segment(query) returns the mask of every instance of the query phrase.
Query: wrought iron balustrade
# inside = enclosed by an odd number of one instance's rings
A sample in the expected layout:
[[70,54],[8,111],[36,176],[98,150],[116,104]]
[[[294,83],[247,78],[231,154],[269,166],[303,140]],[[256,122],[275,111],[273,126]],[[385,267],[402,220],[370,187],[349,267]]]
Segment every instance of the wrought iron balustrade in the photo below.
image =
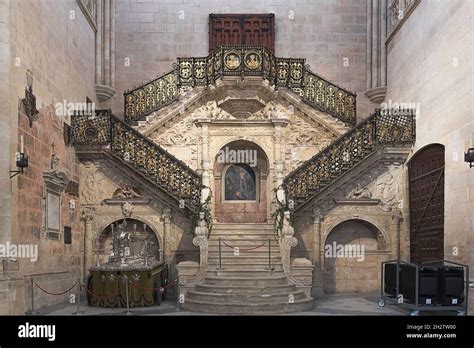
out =
[[155,184],[178,199],[182,199],[192,206],[198,205],[200,199],[201,177],[184,163],[179,160],[162,148],[116,117],[108,110],[95,111],[94,116],[82,114],[73,116],[72,123],[72,144],[77,145],[97,145],[106,146],[115,155],[149,179]]
[[182,92],[195,86],[208,86],[215,83],[218,79],[224,76],[261,76],[273,86],[290,88],[300,95],[304,101],[311,105],[329,113],[347,123],[355,125],[356,121],[356,95],[330,82],[310,71],[309,67],[305,65],[305,59],[299,58],[277,58],[267,48],[259,46],[222,46],[206,57],[180,58],[172,71],[160,77],[130,91],[124,92],[125,102],[125,118],[127,122],[134,122],[151,113],[158,110],[176,100]]
[[414,110],[396,110],[388,112],[377,110],[374,114],[337,139],[322,151],[296,169],[285,178],[283,185],[288,201],[292,200],[296,209],[326,188],[339,178],[376,151],[381,145],[412,145],[416,139]]

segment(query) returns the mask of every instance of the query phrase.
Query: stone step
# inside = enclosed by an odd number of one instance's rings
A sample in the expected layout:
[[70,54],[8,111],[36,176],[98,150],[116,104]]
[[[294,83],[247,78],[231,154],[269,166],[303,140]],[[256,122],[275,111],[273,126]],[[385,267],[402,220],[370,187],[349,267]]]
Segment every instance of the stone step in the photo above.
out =
[[[268,256],[264,257],[260,256],[259,257],[251,256],[244,256],[230,256],[222,257],[221,261],[223,265],[226,264],[244,265],[245,264],[264,265],[268,265]],[[281,258],[278,256],[271,256],[271,264],[281,264]],[[219,263],[219,256],[208,257],[208,263]]]
[[265,315],[298,312],[312,309],[313,303],[312,298],[308,298],[293,301],[295,303],[288,303],[288,301],[282,302],[254,303],[236,303],[232,302],[222,303],[216,303],[209,301],[200,301],[191,299],[187,299],[183,305],[183,309],[194,312],[198,312],[212,314],[243,315]]
[[[255,246],[253,247],[261,246],[262,244],[268,248],[269,243],[272,247],[279,245],[277,240],[273,238],[247,238],[243,236],[241,237],[227,236],[229,237],[221,238],[220,242],[221,246],[227,248],[237,246]],[[209,245],[219,245],[219,239],[209,239]]]
[[[237,247],[241,253],[245,253],[247,257],[254,254],[257,255],[265,252],[268,256],[269,248],[268,244],[264,245],[260,245],[263,243],[255,243],[243,244],[233,243],[231,244],[227,243],[228,245],[221,244],[220,248],[222,253],[229,253],[233,254]],[[219,244],[211,244],[213,245],[208,245],[209,251],[215,252],[219,252]],[[276,253],[280,251],[280,247],[275,245],[270,245],[270,251],[272,254]]]
[[[225,255],[231,256],[235,253],[239,252],[239,256],[245,256],[250,257],[253,255],[262,255],[263,252],[268,258],[269,250],[272,256],[280,256],[279,254],[280,250],[279,246],[270,245],[270,251],[268,245],[261,246],[253,244],[247,244],[249,245],[241,244],[229,244],[233,247],[229,247],[225,245],[221,245],[220,249],[222,255],[227,254]],[[209,252],[215,253],[213,252],[219,253],[219,245],[208,245]]]
[[260,294],[265,293],[279,293],[284,292],[289,293],[297,291],[296,285],[292,284],[287,284],[266,286],[262,285],[261,286],[251,285],[243,286],[245,285],[221,286],[217,285],[201,284],[197,284],[195,289],[198,291],[208,293],[224,293],[247,294],[251,294],[256,293]]
[[238,231],[248,230],[273,231],[274,229],[274,225],[272,222],[271,224],[265,223],[215,223],[213,226],[213,231],[225,231],[229,230]]
[[288,285],[288,281],[286,277],[282,275],[274,276],[268,276],[250,277],[246,276],[236,277],[227,277],[209,276],[209,275],[205,277],[203,284],[225,286],[246,286],[250,285],[257,286],[287,285]]
[[251,268],[241,269],[233,267],[234,268],[213,269],[215,270],[209,269],[207,273],[210,276],[222,277],[227,279],[237,277],[237,278],[244,277],[250,277],[254,278],[267,277],[280,276],[284,274],[281,267],[277,267],[271,270],[266,267],[259,266],[254,269]]
[[[238,251],[233,249],[226,250],[225,251],[223,247],[220,253],[221,257],[232,257],[249,256],[247,257],[257,256],[268,257],[268,250],[260,250],[260,249],[249,251],[239,249],[239,255],[233,255]],[[209,247],[208,256],[214,258],[219,258],[219,252],[218,247]],[[279,249],[271,249],[271,256],[277,257],[281,257]]]
[[260,232],[248,233],[248,231],[242,231],[232,232],[229,230],[223,233],[217,232],[213,230],[210,237],[208,241],[214,241],[218,242],[219,238],[223,241],[230,240],[230,241],[237,240],[241,240],[264,241],[268,241],[269,239],[272,241],[278,242],[273,232],[269,233],[265,232]]
[[285,293],[287,292],[273,293],[249,293],[245,294],[239,293],[212,293],[189,290],[187,293],[186,300],[207,301],[217,304],[218,303],[232,303],[249,304],[262,303],[277,302],[281,303],[293,301],[302,300],[306,298],[304,291],[300,290],[293,292]]

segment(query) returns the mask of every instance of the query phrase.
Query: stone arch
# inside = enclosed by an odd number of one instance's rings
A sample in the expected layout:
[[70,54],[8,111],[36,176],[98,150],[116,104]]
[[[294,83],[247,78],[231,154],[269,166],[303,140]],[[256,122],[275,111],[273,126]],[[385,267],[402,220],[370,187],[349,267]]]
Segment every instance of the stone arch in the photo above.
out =
[[321,245],[322,251],[323,287],[324,293],[355,293],[376,291],[380,285],[380,263],[387,260],[390,256],[390,240],[386,231],[375,221],[369,217],[362,217],[358,215],[340,217],[327,227],[323,236]]
[[[247,222],[260,223],[267,221],[268,206],[269,196],[267,198],[269,190],[268,185],[269,181],[270,163],[267,152],[257,143],[247,139],[238,138],[230,142],[228,138],[213,156],[214,190],[214,210],[217,221],[222,222],[240,223]],[[256,192],[255,199],[244,199],[240,200],[235,197],[231,199],[224,199],[227,194],[233,195],[238,194],[245,198],[246,189],[251,186],[242,185],[242,180],[238,178],[238,174],[242,174],[237,170],[234,174],[233,180],[230,180],[231,185],[227,186],[228,184],[227,179],[232,179],[232,177],[226,178],[227,170],[233,166],[236,167],[242,167],[241,171],[245,172],[244,166],[251,167],[254,175],[253,178]],[[246,188],[241,191],[235,187]],[[235,156],[239,152],[238,156],[232,157],[232,152]],[[250,158],[252,163],[246,161]],[[244,180],[244,184],[248,181]]]
[[245,141],[256,144],[262,150],[266,157],[268,162],[268,166],[269,170],[272,166],[272,162],[271,159],[273,158],[271,149],[270,149],[262,142],[255,138],[251,136],[230,136],[232,137],[227,137],[223,140],[217,144],[216,149],[211,157],[214,165],[215,159],[219,151],[227,145],[237,141]]
[[326,243],[328,237],[331,232],[339,225],[344,222],[353,220],[360,221],[364,223],[368,223],[374,227],[378,234],[379,239],[382,244],[386,246],[383,250],[391,251],[391,240],[389,235],[385,228],[381,227],[379,222],[375,221],[374,219],[369,216],[359,215],[345,215],[335,220],[329,225],[325,228],[322,234],[321,247],[322,249]]
[[[92,248],[95,248],[98,243],[101,236],[108,226],[117,221],[120,221],[124,219],[123,215],[111,215],[103,218],[100,224],[98,224],[96,229],[94,233],[92,244]],[[151,221],[145,217],[133,215],[130,219],[139,221],[146,224],[152,230],[158,241],[160,251],[162,254],[164,243],[163,236],[159,233],[156,225]]]

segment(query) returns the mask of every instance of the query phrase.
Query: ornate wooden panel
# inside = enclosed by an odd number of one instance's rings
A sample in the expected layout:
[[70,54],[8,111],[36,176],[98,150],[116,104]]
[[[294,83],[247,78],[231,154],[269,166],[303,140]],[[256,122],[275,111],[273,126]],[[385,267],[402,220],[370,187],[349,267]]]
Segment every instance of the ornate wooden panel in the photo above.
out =
[[217,47],[225,45],[251,45],[266,46],[273,54],[275,41],[274,34],[274,14],[211,14],[209,18],[209,52],[212,53]]
[[409,165],[409,185],[410,207],[410,237],[411,243],[410,248],[411,258],[411,262],[420,263],[430,261],[444,259],[444,145],[435,144],[424,149],[414,156]]

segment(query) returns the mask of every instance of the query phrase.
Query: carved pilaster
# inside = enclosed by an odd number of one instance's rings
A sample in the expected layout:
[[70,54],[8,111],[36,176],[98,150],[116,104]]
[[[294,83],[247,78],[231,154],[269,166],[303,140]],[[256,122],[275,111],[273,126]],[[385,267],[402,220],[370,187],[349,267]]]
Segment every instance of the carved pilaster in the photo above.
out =
[[209,196],[210,192],[210,176],[211,178],[210,169],[209,142],[209,126],[210,122],[209,118],[204,120],[197,120],[196,125],[200,128],[201,146],[201,154],[202,176],[202,183],[203,187],[201,191],[201,203],[204,203]]
[[172,254],[170,239],[171,227],[172,210],[166,207],[163,211],[162,215],[163,227],[163,243],[164,245],[162,247],[164,260],[167,264],[171,264]]
[[87,277],[87,260],[92,260],[93,252],[92,248],[88,248],[87,246],[93,243],[89,243],[89,239],[93,239],[93,221],[95,217],[95,209],[91,207],[84,207],[81,212],[81,219],[85,222],[84,229],[84,240],[83,249],[84,249],[83,253],[84,257],[83,262],[83,281],[86,285]]
[[321,261],[320,259],[321,255],[320,251],[321,245],[321,224],[322,216],[320,208],[315,207],[312,212],[313,222],[313,248],[312,261],[316,268],[321,268]]

